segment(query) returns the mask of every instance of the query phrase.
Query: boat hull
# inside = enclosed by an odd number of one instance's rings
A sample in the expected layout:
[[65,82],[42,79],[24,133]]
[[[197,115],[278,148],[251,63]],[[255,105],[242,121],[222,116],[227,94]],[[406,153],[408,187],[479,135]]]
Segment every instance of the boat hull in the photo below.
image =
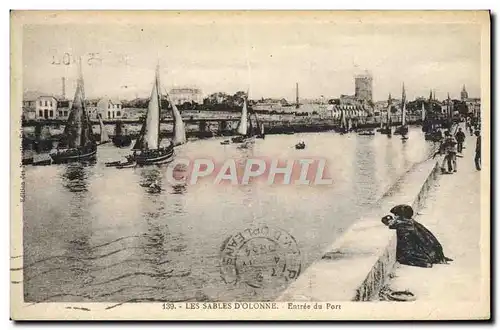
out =
[[82,162],[95,160],[97,151],[95,147],[92,150],[84,152],[80,152],[80,150],[76,148],[66,152],[61,152],[51,153],[50,156],[54,164],[62,164],[76,162]]
[[134,157],[135,162],[138,166],[155,165],[159,165],[168,163],[172,161],[174,157],[174,151],[173,147],[167,149],[149,150],[148,153],[142,153]]

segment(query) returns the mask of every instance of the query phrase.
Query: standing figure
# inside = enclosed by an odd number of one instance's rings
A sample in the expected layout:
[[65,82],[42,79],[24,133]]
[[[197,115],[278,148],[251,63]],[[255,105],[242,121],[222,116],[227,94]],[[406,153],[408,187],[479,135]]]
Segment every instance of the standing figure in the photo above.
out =
[[475,157],[475,165],[477,170],[480,171],[481,169],[481,138],[480,131],[476,129],[475,134],[477,138],[476,142]]
[[[449,131],[445,131],[445,138],[441,146],[444,149],[445,155],[442,161],[441,170],[444,172],[457,172],[457,163],[456,159],[457,149],[457,143],[454,137],[452,137]],[[447,166],[447,171],[445,170]]]
[[465,134],[462,130],[459,126],[458,131],[455,135],[455,136],[457,143],[457,151],[458,153],[462,153],[463,148],[463,144],[465,140]]

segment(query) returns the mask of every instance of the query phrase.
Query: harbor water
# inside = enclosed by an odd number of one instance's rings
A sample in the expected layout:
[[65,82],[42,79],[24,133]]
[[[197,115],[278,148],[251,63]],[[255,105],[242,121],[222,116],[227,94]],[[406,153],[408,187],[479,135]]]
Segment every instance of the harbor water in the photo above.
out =
[[[274,299],[289,284],[285,280],[261,287],[230,283],[223,280],[220,269],[222,244],[231,236],[257,224],[279,228],[294,238],[300,253],[301,270],[306,269],[350,225],[374,205],[398,179],[415,164],[431,157],[435,145],[424,140],[421,128],[411,128],[408,141],[402,141],[399,136],[388,137],[384,135],[362,136],[353,133],[342,135],[333,132],[267,136],[247,149],[240,149],[233,145],[221,145],[222,138],[191,141],[176,150],[176,157],[193,159],[203,157],[222,162],[230,158],[240,161],[250,158],[266,157],[283,160],[302,158],[325,158],[333,184],[324,186],[267,185],[259,182],[248,185],[215,185],[208,182],[184,186],[172,185],[167,179],[166,166],[120,169],[105,167],[104,163],[117,160],[131,152],[126,149],[119,149],[110,144],[99,146],[97,163],[87,166],[77,165],[25,166],[24,235],[24,294],[26,302],[82,302],[87,301],[116,303],[130,301],[263,301]],[[303,150],[296,150],[293,145],[302,139],[308,146]],[[162,191],[151,190],[152,182],[157,182]]]

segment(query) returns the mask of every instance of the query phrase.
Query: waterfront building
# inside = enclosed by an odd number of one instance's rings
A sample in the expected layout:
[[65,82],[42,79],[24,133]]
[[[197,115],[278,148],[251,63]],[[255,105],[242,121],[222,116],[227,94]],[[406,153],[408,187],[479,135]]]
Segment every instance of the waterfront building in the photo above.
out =
[[71,108],[73,102],[69,100],[62,99],[57,101],[57,119],[60,119],[67,120],[70,112]]
[[368,102],[368,101],[372,101],[372,93],[373,79],[370,73],[366,72],[364,74],[356,75],[355,78],[355,98],[358,100]]
[[38,97],[35,104],[36,116],[37,119],[56,119],[57,117],[57,101],[56,97],[52,96],[42,96]]
[[36,111],[34,107],[24,107],[23,105],[22,110],[22,119],[25,120],[35,120],[36,118]]
[[346,105],[355,106],[360,105],[360,102],[355,95],[342,95],[344,94],[340,95],[339,101],[340,105]]
[[475,116],[479,116],[480,112],[481,104],[481,99],[479,98],[468,98],[463,101],[465,102],[467,106],[468,112],[469,113],[473,114]]
[[95,116],[92,118],[97,118],[97,113],[101,114],[103,119],[118,119],[122,118],[123,112],[122,107],[122,103],[116,99],[102,98],[97,102],[95,112]]
[[367,108],[365,106],[361,105],[332,105],[330,109],[328,110],[332,113],[331,114],[330,116],[334,119],[340,119],[340,117],[343,110],[347,119],[352,118],[366,118],[369,112]]
[[187,102],[192,103],[203,104],[203,97],[201,89],[197,88],[172,88],[169,93],[170,98],[175,105],[181,105]]

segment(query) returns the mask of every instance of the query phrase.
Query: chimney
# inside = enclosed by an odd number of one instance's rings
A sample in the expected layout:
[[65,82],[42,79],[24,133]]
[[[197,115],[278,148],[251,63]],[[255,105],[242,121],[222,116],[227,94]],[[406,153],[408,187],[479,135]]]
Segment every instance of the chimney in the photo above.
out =
[[65,77],[62,77],[62,97],[65,101],[66,98],[65,91]]

